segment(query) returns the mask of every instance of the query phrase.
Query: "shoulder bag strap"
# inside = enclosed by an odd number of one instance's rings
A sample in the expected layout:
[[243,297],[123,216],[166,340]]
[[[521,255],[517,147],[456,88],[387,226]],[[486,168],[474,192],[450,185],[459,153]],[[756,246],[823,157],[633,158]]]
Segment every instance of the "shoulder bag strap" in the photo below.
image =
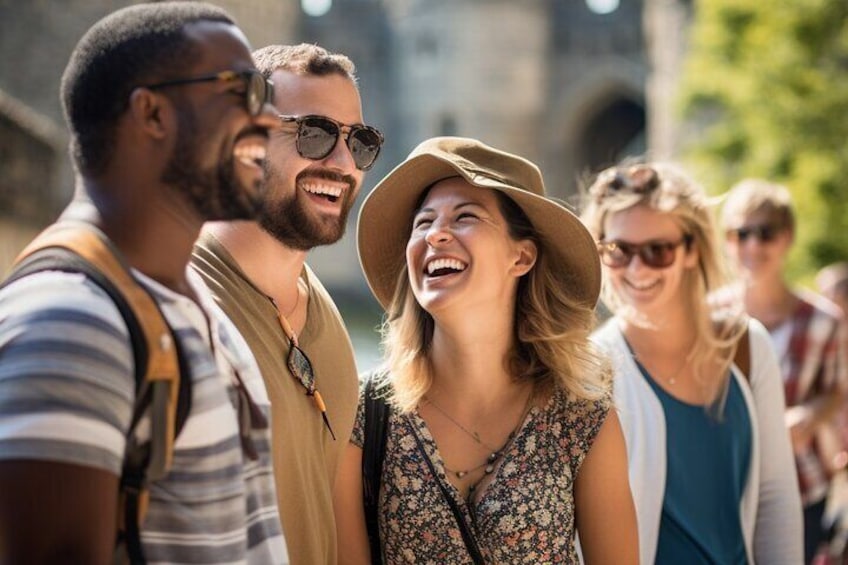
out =
[[450,507],[458,524],[462,538],[471,557],[475,565],[485,565],[485,562],[474,537],[463,515],[456,502],[438,476],[431,460],[421,440],[416,431],[412,434],[415,439],[419,450],[443,496]]
[[364,435],[362,465],[363,497],[365,509],[366,525],[371,553],[371,565],[382,565],[382,553],[379,535],[378,518],[378,507],[380,486],[388,427],[388,419],[390,408],[385,399],[375,393],[374,374],[366,380],[364,394]]

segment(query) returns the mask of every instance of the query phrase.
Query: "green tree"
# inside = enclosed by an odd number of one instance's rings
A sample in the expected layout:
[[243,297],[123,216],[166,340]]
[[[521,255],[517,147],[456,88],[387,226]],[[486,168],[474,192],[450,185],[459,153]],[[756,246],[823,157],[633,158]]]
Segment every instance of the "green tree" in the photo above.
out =
[[838,0],[697,0],[681,87],[684,122],[691,125],[681,152],[712,192],[721,193],[743,177],[756,176],[783,183],[791,190],[798,210],[799,228],[790,268],[793,276],[806,276],[828,261],[848,259],[848,1]]

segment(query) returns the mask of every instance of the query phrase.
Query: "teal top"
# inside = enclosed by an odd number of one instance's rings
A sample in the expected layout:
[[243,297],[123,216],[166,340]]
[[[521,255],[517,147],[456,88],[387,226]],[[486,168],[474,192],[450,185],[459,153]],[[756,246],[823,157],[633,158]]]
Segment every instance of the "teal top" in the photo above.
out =
[[662,404],[667,424],[667,467],[665,491],[656,557],[656,564],[747,564],[747,559],[740,514],[741,502],[750,467],[752,443],[751,422],[742,392],[736,380],[731,376],[725,406],[720,418],[708,412],[704,406],[689,404],[673,397],[657,384],[640,364],[641,371]]

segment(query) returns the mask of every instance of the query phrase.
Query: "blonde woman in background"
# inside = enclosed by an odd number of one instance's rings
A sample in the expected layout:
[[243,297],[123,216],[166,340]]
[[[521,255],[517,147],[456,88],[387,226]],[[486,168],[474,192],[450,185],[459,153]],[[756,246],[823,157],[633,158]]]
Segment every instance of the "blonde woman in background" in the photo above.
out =
[[[745,318],[740,307],[719,306],[711,294],[728,283],[710,208],[702,190],[681,171],[667,164],[620,165],[603,171],[589,189],[582,218],[595,238],[604,270],[604,301],[614,315],[593,336],[611,356],[615,367],[614,396],[627,443],[630,480],[638,517],[641,563],[690,564],[800,563],[802,558],[800,503],[788,438],[783,422],[783,393],[777,361],[763,325]],[[733,361],[740,338],[749,349],[750,368],[745,376]]]

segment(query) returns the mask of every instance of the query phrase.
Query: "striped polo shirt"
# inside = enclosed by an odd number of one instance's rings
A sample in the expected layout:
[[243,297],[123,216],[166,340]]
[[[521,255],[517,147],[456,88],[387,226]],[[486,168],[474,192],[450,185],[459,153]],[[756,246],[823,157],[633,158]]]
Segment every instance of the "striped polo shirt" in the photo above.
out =
[[[269,402],[259,370],[245,342],[192,273],[188,276],[202,306],[135,272],[154,296],[180,343],[192,378],[192,400],[190,414],[176,442],[172,470],[161,480],[151,483],[149,511],[141,527],[143,548],[149,563],[288,563],[277,509],[270,455],[270,430],[251,431],[260,458],[252,462],[241,451],[233,375],[236,369],[254,401],[270,417]],[[78,273],[44,272],[21,278],[0,291],[0,460],[33,459],[76,464],[121,474],[125,435],[131,419],[134,396],[134,362],[127,327],[114,304],[102,289]],[[146,417],[138,427],[141,438],[150,428]]]

